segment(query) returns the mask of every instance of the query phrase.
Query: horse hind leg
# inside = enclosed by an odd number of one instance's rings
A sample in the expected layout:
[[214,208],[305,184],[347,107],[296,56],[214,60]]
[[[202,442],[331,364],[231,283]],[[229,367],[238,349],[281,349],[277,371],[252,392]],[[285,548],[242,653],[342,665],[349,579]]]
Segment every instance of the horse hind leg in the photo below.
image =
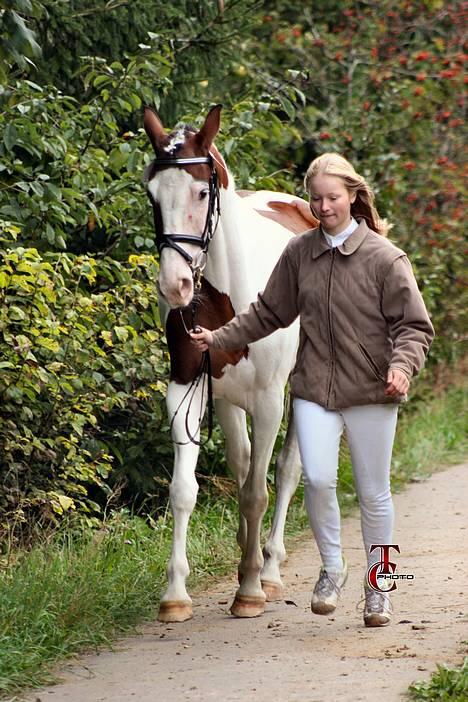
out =
[[[166,591],[161,599],[158,617],[161,622],[183,622],[193,617],[192,601],[186,590],[186,580],[190,572],[186,551],[188,523],[196,503],[198,486],[195,476],[195,470],[200,446],[188,441],[185,423],[186,407],[184,402],[173,422],[173,441],[184,445],[174,444],[174,462],[173,475],[170,487],[170,505],[173,516],[172,550],[167,569],[168,585]],[[169,417],[173,416],[186,391],[187,387],[170,382],[167,398]],[[199,414],[203,415],[206,404],[201,397],[195,397],[192,403],[193,411],[188,415],[189,427],[194,438],[199,438],[198,424]]]
[[297,488],[301,474],[301,463],[291,404],[288,420],[288,426],[284,444],[276,461],[275,480],[276,502],[270,533],[263,549],[264,563],[260,576],[263,590],[268,601],[275,601],[284,599],[284,588],[280,574],[280,566],[286,557],[284,542],[284,531],[289,503]]

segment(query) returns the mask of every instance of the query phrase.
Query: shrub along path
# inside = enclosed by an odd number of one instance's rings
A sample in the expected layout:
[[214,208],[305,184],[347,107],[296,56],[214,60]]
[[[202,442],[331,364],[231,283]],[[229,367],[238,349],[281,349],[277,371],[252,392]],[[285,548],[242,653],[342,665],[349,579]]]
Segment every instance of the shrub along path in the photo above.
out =
[[460,664],[464,651],[461,643],[466,637],[466,574],[461,571],[466,568],[468,467],[465,463],[436,473],[426,480],[409,485],[405,491],[395,496],[397,523],[394,542],[400,546],[401,554],[392,559],[397,562],[397,573],[414,575],[414,580],[400,581],[393,598],[394,615],[391,627],[370,630],[363,627],[361,610],[355,608],[360,597],[364,563],[358,514],[354,514],[343,521],[343,543],[350,565],[350,575],[339,607],[332,617],[313,616],[309,608],[310,594],[319,566],[317,550],[310,539],[301,542],[284,566],[284,579],[288,592],[285,602],[269,603],[265,615],[249,620],[232,619],[226,612],[235,587],[235,580],[222,580],[213,589],[194,597],[194,619],[179,625],[167,625],[156,622],[143,625],[137,637],[120,641],[114,651],[83,657],[63,670],[63,684],[33,692],[26,700],[46,702],[127,702],[133,699],[143,702],[176,702],[218,700],[232,702],[280,700],[284,702],[369,701],[383,697],[387,702],[399,700],[412,681],[429,678],[437,663]]

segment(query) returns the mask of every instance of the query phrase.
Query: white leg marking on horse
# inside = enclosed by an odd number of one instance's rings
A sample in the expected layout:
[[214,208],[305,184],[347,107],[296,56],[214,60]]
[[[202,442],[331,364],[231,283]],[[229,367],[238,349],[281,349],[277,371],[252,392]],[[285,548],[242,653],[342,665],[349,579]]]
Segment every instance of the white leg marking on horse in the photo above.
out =
[[[170,504],[173,517],[173,533],[172,550],[167,570],[168,580],[168,587],[161,600],[159,619],[163,621],[184,621],[192,616],[191,601],[186,589],[186,580],[190,572],[186,554],[187,532],[189,520],[196,503],[198,485],[194,475],[200,447],[190,442],[184,445],[175,444],[174,468],[170,489]],[[196,391],[189,415],[189,428],[194,439],[199,437],[198,425],[199,415],[204,413],[207,398],[201,402],[201,387]],[[185,401],[178,411],[172,427],[174,441],[184,443],[188,441],[185,423],[189,402]],[[168,389],[167,404],[169,417],[172,418],[188,387],[171,382]]]

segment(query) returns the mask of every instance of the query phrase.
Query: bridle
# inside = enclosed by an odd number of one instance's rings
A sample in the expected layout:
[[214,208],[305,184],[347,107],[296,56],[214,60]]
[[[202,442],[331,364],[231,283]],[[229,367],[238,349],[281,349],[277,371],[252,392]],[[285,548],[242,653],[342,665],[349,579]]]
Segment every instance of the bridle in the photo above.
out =
[[[158,227],[155,220],[156,238],[156,245],[160,255],[164,247],[170,247],[179,253],[187,262],[192,272],[195,287],[199,288],[201,284],[201,278],[206,262],[208,249],[217,227],[220,215],[220,204],[218,176],[212,154],[206,156],[181,158],[157,158],[153,163],[153,168],[166,167],[183,167],[189,165],[195,165],[206,164],[210,166],[210,176],[208,181],[209,189],[209,198],[207,214],[203,231],[200,235],[177,233],[164,233],[162,221]],[[193,257],[180,244],[194,244],[200,247],[200,252],[195,262]]]
[[[209,198],[207,214],[203,231],[200,235],[177,233],[165,233],[161,221],[159,227],[155,217],[156,243],[159,255],[165,247],[170,247],[179,253],[187,262],[192,272],[194,288],[200,289],[202,275],[206,264],[208,249],[217,227],[220,215],[220,201],[218,176],[213,156],[209,154],[204,157],[170,158],[156,159],[153,163],[153,170],[162,167],[183,167],[189,165],[195,165],[206,164],[210,166],[209,187]],[[170,428],[172,429],[176,416],[187,398],[188,406],[185,419],[185,427],[188,438],[188,442],[174,442],[180,445],[191,443],[201,446],[205,445],[211,438],[213,429],[213,401],[211,360],[209,351],[205,351],[202,355],[200,366],[196,375],[173,415]],[[198,387],[202,381],[202,388],[201,403],[205,390],[205,377],[207,383],[208,405],[208,438],[203,442],[198,440],[193,436],[189,426],[189,419],[190,409]],[[180,244],[194,244],[200,247],[200,251],[196,261]],[[196,329],[196,306],[192,301],[192,329]],[[190,332],[185,323],[182,309],[179,309],[180,315],[183,327],[188,335]],[[197,427],[201,428],[202,416],[201,413]]]

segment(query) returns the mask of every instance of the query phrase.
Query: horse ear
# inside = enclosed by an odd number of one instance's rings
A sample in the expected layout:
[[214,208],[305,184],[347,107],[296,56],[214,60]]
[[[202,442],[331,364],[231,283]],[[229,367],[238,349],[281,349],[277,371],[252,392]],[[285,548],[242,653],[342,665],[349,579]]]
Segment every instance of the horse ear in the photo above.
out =
[[203,125],[196,135],[196,139],[199,145],[209,150],[220,128],[220,115],[222,108],[222,104],[216,104],[209,112]]
[[144,128],[156,153],[161,144],[167,137],[167,135],[160,119],[155,110],[152,107],[144,106],[144,118],[143,120]]
[[218,175],[219,181],[222,187],[228,188],[228,177],[226,165],[218,150],[213,142],[220,128],[220,116],[222,108],[222,104],[216,104],[209,112],[202,127],[195,136],[196,141],[201,147],[206,148],[213,157]]

